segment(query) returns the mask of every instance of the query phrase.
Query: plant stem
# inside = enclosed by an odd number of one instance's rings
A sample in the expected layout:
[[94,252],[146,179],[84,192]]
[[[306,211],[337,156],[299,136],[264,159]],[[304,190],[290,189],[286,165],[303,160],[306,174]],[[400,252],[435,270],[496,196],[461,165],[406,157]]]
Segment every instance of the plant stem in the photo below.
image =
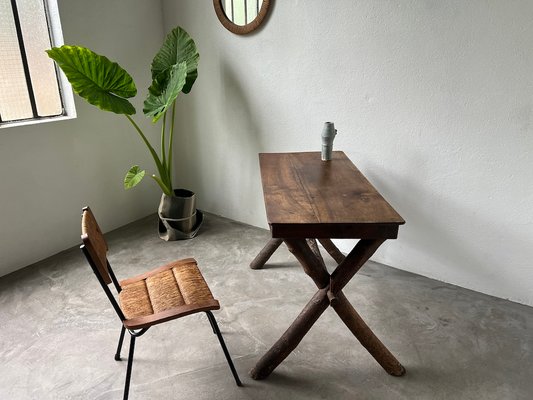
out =
[[166,176],[165,169],[162,164],[157,154],[147,139],[142,131],[129,115],[125,114],[126,117],[138,132],[145,144],[148,148],[153,158],[161,178],[160,180],[156,180],[164,193],[172,197],[172,185],[168,186],[168,182],[163,182]]
[[170,130],[169,140],[168,159],[167,169],[168,173],[168,178],[171,183],[172,181],[172,166],[173,144],[174,127],[175,115],[175,102],[174,100],[172,107],[171,125]]
[[[164,184],[160,178],[155,175],[150,176],[155,180],[158,185],[162,188],[164,193],[169,196],[170,196],[174,195],[168,189],[165,184]],[[164,188],[167,188],[167,190],[166,192]]]
[[165,141],[166,121],[166,113],[164,113],[163,116],[162,128],[161,135],[161,151],[162,163],[165,167],[166,165],[166,160]]

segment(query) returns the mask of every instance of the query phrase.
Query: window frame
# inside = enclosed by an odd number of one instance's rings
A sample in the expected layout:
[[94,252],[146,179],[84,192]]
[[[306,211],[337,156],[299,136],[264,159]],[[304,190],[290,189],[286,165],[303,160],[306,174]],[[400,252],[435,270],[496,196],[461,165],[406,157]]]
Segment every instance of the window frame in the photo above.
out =
[[[10,121],[0,121],[0,129],[44,123],[49,122],[66,120],[76,118],[76,113],[73,90],[71,86],[63,72],[54,63],[54,67],[56,72],[56,77],[58,81],[59,93],[63,107],[63,113],[55,116],[41,117],[34,117],[26,119]],[[57,0],[42,0],[44,5],[51,45],[53,47],[58,47],[64,44],[63,37],[63,32],[60,20],[59,10]]]

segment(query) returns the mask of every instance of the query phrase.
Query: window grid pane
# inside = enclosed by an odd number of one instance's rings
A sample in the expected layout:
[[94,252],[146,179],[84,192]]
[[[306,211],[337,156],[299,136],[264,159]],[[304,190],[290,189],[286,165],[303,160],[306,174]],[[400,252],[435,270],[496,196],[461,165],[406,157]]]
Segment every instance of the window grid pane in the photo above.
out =
[[259,4],[258,0],[247,0],[246,4],[247,10],[246,17],[247,21],[245,22],[250,23],[257,17],[257,16],[259,8],[258,5]]
[[246,15],[245,0],[233,0],[233,21],[236,25],[240,25],[241,26],[246,25]]
[[51,47],[48,25],[43,0],[17,0],[17,4],[19,12],[19,16],[28,65],[38,116],[42,117],[60,115],[62,114],[62,106],[56,72],[53,60],[48,57],[45,51]]
[[0,0],[0,47],[3,53],[0,59],[0,121],[7,121],[24,119],[33,117],[33,113],[29,96],[24,69],[22,61],[12,6],[10,0]]

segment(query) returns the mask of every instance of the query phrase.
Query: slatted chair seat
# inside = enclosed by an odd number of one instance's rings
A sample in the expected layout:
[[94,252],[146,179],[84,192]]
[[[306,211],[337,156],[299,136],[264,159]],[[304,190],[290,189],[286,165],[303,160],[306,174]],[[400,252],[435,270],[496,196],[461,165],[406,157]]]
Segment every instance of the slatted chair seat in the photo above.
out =
[[[127,329],[130,335],[130,343],[124,395],[123,400],[128,399],[134,352],[136,338],[143,335],[151,326],[198,312],[205,312],[213,330],[217,336],[227,361],[237,385],[241,387],[241,382],[236,371],[215,318],[211,311],[219,309],[221,305],[213,296],[197,265],[196,260],[189,258],[175,261],[135,277],[118,282],[110,265],[107,258],[108,245],[89,207],[84,207],[82,215],[82,239],[83,243],[80,247],[122,323],[118,346],[115,355],[115,360],[119,361],[125,332]],[[118,294],[118,302],[108,286],[112,283]]]
[[220,308],[219,302],[213,296],[198,267],[195,259],[189,258],[172,262],[164,266],[149,272],[120,282],[121,290],[119,297],[120,306],[126,318],[124,325],[130,329],[136,329],[143,328],[201,311],[216,310]]

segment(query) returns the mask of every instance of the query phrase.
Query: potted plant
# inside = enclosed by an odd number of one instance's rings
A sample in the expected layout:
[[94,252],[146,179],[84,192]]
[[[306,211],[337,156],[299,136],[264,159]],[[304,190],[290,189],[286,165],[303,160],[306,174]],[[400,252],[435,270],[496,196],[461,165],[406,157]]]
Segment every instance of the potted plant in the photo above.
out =
[[[143,113],[155,123],[161,122],[161,133],[159,154],[132,117],[137,112],[128,99],[137,95],[137,88],[131,76],[119,65],[85,47],[64,45],[47,50],[49,57],[53,59],[62,70],[71,84],[74,92],[99,109],[123,115],[132,125],[148,149],[155,163],[157,174],[151,175],[163,192],[158,212],[160,219],[160,236],[166,240],[193,237],[196,233],[202,220],[201,212],[196,213],[194,193],[183,189],[174,190],[172,182],[175,103],[180,92],[189,93],[198,75],[197,71],[199,56],[195,43],[185,30],[177,26],[167,36],[161,48],[154,58],[151,65],[152,82],[144,102]],[[124,189],[129,189],[137,185],[145,175],[145,171],[135,164],[128,171],[124,180]],[[170,110],[170,121],[167,121],[167,114]]]

